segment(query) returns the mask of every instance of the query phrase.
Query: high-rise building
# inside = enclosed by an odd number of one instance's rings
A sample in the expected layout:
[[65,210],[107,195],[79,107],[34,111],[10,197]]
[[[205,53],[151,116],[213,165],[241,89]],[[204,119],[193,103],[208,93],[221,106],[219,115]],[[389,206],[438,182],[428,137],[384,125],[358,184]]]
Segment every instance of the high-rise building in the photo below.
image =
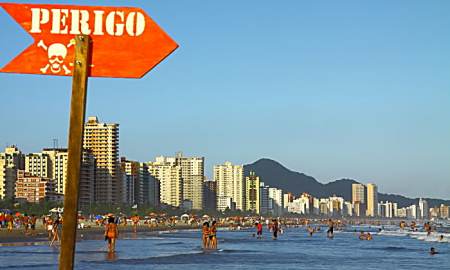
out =
[[353,207],[351,202],[345,201],[344,204],[344,209],[343,216],[352,216],[353,214]]
[[216,181],[214,181],[208,180],[204,182],[204,209],[208,211],[212,211],[217,209],[217,185]]
[[365,205],[365,186],[361,184],[355,183],[353,184],[352,185],[352,202],[354,210],[354,216],[361,217],[359,216],[364,216],[366,208]]
[[[31,154],[30,158],[37,158],[41,155],[45,157],[48,163],[49,169],[48,178],[52,179],[53,181],[54,192],[58,194],[65,194],[68,168],[68,152],[67,148],[44,148],[41,154]],[[95,177],[95,158],[92,153],[92,151],[84,149],[82,153],[82,160],[79,184],[79,207],[85,208],[94,203]],[[41,175],[39,171],[34,174]],[[30,166],[34,163],[30,163]]]
[[441,204],[439,210],[440,208],[440,217],[443,219],[448,219],[450,216],[449,211],[450,213],[449,208],[449,206],[447,205]]
[[181,167],[181,174],[183,181],[183,204],[186,205],[192,206],[192,209],[199,210],[203,209],[203,195],[204,177],[205,179],[204,170],[204,157],[184,157],[181,153],[177,153],[175,160],[177,165]]
[[289,202],[287,206],[288,212],[292,213],[303,214],[309,214],[310,208],[310,200],[308,196],[304,194],[298,198],[294,198],[292,202]]
[[154,177],[150,174],[148,163],[142,162],[139,165],[139,176],[141,179],[143,186],[143,190],[144,204],[148,205],[152,207],[159,207],[160,203],[160,188],[159,181]]
[[417,219],[417,209],[418,209],[417,205],[413,204],[408,207],[406,207],[406,217],[409,219]]
[[31,175],[38,176],[45,178],[51,178],[52,174],[50,158],[47,154],[43,153],[30,153],[25,156],[25,171],[31,174]]
[[248,211],[258,214],[260,213],[260,180],[259,176],[256,175],[255,172],[250,172],[249,176],[246,177],[245,185],[246,193],[246,206],[245,210]]
[[283,195],[283,201],[284,211],[288,212],[288,205],[293,202],[293,201],[295,198],[293,194],[289,192],[284,194]]
[[328,200],[329,205],[328,206],[328,211],[329,209],[328,215],[331,216],[342,216],[343,214],[344,203],[344,199],[335,195],[334,195],[328,198]]
[[4,152],[0,153],[0,200],[11,199],[15,198],[15,188],[17,176],[17,170],[23,170],[25,166],[24,164],[25,158],[19,149],[15,146],[6,147]]
[[[81,209],[86,208],[92,205],[95,201],[95,185],[96,161],[94,156],[91,150],[84,149],[82,153],[82,159],[80,176],[79,183],[79,205]],[[67,174],[66,174],[63,185],[65,186],[65,182],[67,178]],[[67,167],[63,170],[67,172]],[[63,193],[65,195],[65,187]],[[61,166],[56,164],[55,166]]]
[[155,162],[149,162],[147,163],[149,174],[159,181],[160,197],[159,195],[160,203],[176,207],[180,207],[182,205],[183,197],[183,180],[180,166],[176,165],[176,161],[175,158],[165,157],[157,157]]
[[114,123],[110,124],[104,123],[100,123],[96,117],[88,117],[87,123],[85,124],[84,133],[83,148],[91,150],[96,160],[95,185],[95,201],[99,203],[120,203],[122,200],[121,192],[122,184],[122,178],[120,170],[119,155],[119,124]]
[[270,211],[273,216],[281,216],[283,213],[283,192],[281,189],[270,187],[268,191],[269,193],[269,199],[270,199],[269,203],[269,207]]
[[421,198],[419,200],[418,217],[420,219],[428,219],[429,217],[429,209],[427,201]]
[[241,210],[245,210],[244,199],[244,189],[243,166],[239,165],[234,165],[229,162],[226,162],[222,165],[214,165],[214,179],[216,183],[217,189],[217,198],[218,196],[217,210],[221,211],[225,210],[227,206],[219,202],[225,202],[224,198],[231,198],[231,200],[235,205],[236,209]]
[[122,202],[129,204],[144,204],[144,187],[143,180],[140,176],[140,163],[136,161],[132,161],[128,160],[123,156],[121,159],[121,171],[123,179],[122,180]]
[[380,217],[388,218],[392,218],[397,217],[398,210],[397,203],[393,203],[388,201],[384,202],[380,202],[378,205],[378,212]]
[[367,205],[366,216],[369,217],[376,217],[378,214],[378,193],[377,186],[374,184],[371,183],[367,184]]
[[260,182],[260,194],[259,192],[260,198],[260,213],[261,215],[265,215],[270,214],[269,211],[269,203],[270,199],[269,196],[269,186],[266,186],[264,182]]
[[55,192],[65,194],[65,182],[67,178],[67,172],[68,152],[66,148],[44,148],[41,154],[47,157],[48,163],[50,168],[50,172],[48,177],[55,180]]
[[56,194],[54,191],[54,180],[46,177],[37,176],[23,170],[17,170],[17,176],[15,198],[19,200],[24,200],[28,202],[34,203],[38,203],[45,200],[54,201],[62,201],[62,194]]

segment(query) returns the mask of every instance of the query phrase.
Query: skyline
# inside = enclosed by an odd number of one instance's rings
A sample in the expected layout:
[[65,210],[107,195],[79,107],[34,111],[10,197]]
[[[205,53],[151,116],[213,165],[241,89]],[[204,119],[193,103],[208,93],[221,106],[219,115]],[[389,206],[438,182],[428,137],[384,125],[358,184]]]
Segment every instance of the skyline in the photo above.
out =
[[[450,192],[450,153],[449,149],[450,127],[444,124],[450,117],[449,100],[450,38],[447,33],[450,21],[442,4],[432,6],[409,1],[408,10],[404,10],[401,3],[380,2],[375,4],[359,4],[355,1],[328,3],[327,10],[319,3],[298,3],[291,1],[279,5],[256,1],[241,3],[234,1],[218,5],[196,1],[187,4],[171,1],[144,3],[137,1],[98,1],[97,5],[124,5],[141,7],[181,45],[177,51],[142,80],[93,79],[89,81],[87,115],[97,115],[102,121],[120,123],[120,154],[130,159],[147,161],[158,155],[172,155],[179,150],[190,156],[206,156],[207,176],[212,179],[212,166],[228,160],[238,164],[248,164],[265,157],[276,160],[291,170],[305,173],[324,183],[343,178],[351,178],[361,182],[377,182],[381,192],[448,199]],[[6,74],[0,74],[3,89],[0,93],[0,100],[9,100],[1,106],[2,122],[0,145],[16,144],[25,152],[36,152],[52,145],[52,138],[58,138],[60,146],[66,146],[71,80],[67,78]],[[2,66],[27,46],[29,39],[2,9],[0,13],[1,33],[13,42],[1,45],[0,62]],[[90,1],[78,1],[83,6]]]

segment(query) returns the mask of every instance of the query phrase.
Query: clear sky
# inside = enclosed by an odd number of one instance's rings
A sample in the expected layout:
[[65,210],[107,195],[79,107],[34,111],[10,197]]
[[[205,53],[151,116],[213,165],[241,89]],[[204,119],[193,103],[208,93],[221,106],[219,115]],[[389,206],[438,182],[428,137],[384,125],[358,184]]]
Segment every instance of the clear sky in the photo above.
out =
[[[176,151],[207,157],[207,173],[211,176],[212,166],[227,160],[240,164],[250,163],[262,157],[275,159],[291,169],[311,175],[323,183],[344,177],[377,183],[381,192],[398,193],[410,196],[430,196],[450,199],[450,1],[305,1],[194,1],[161,0],[157,1],[95,1],[96,5],[138,6],[143,8],[181,47],[141,80],[90,78],[87,115],[97,115],[101,121],[120,123],[120,153],[133,160],[148,161],[159,155],[173,155]],[[60,146],[66,146],[68,125],[71,79],[62,77],[0,74],[0,145],[16,144],[25,152],[39,151],[44,147],[52,147],[52,138],[58,138]],[[2,66],[31,43],[31,38],[2,10],[0,16],[0,62]],[[62,3],[90,4],[94,1],[56,1]]]

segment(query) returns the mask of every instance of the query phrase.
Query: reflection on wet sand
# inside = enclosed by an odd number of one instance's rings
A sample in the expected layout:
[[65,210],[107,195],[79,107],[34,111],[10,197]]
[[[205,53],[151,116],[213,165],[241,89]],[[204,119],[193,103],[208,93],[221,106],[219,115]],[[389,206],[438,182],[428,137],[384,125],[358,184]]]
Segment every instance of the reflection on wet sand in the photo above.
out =
[[17,247],[24,246],[39,246],[48,245],[48,241],[41,241],[37,242],[14,242],[4,243],[0,243],[0,247],[4,247],[17,246]]
[[106,260],[110,261],[114,261],[118,259],[117,258],[116,252],[107,252],[106,256]]

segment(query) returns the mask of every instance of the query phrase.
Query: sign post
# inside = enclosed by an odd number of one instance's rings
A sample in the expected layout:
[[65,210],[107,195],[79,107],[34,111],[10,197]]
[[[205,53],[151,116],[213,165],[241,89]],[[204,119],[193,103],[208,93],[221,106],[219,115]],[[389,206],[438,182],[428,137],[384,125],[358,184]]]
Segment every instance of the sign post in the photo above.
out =
[[0,69],[1,72],[44,75],[73,76],[68,147],[68,171],[65,183],[64,209],[59,270],[71,270],[74,266],[75,249],[78,212],[79,180],[81,171],[83,150],[83,137],[86,105],[87,85],[88,77],[137,78],[142,77],[174,51],[178,46],[142,9],[133,7],[116,7],[61,5],[30,4],[0,3],[0,6],[35,40],[32,44],[10,62]]
[[82,163],[83,147],[83,137],[85,117],[87,89],[89,60],[91,41],[90,37],[85,35],[79,35],[75,37],[75,53],[73,65],[74,66],[73,75],[70,117],[68,145],[68,170],[66,182],[66,187],[64,199],[64,207],[60,259],[59,270],[73,269],[75,249],[78,213],[79,182]]

